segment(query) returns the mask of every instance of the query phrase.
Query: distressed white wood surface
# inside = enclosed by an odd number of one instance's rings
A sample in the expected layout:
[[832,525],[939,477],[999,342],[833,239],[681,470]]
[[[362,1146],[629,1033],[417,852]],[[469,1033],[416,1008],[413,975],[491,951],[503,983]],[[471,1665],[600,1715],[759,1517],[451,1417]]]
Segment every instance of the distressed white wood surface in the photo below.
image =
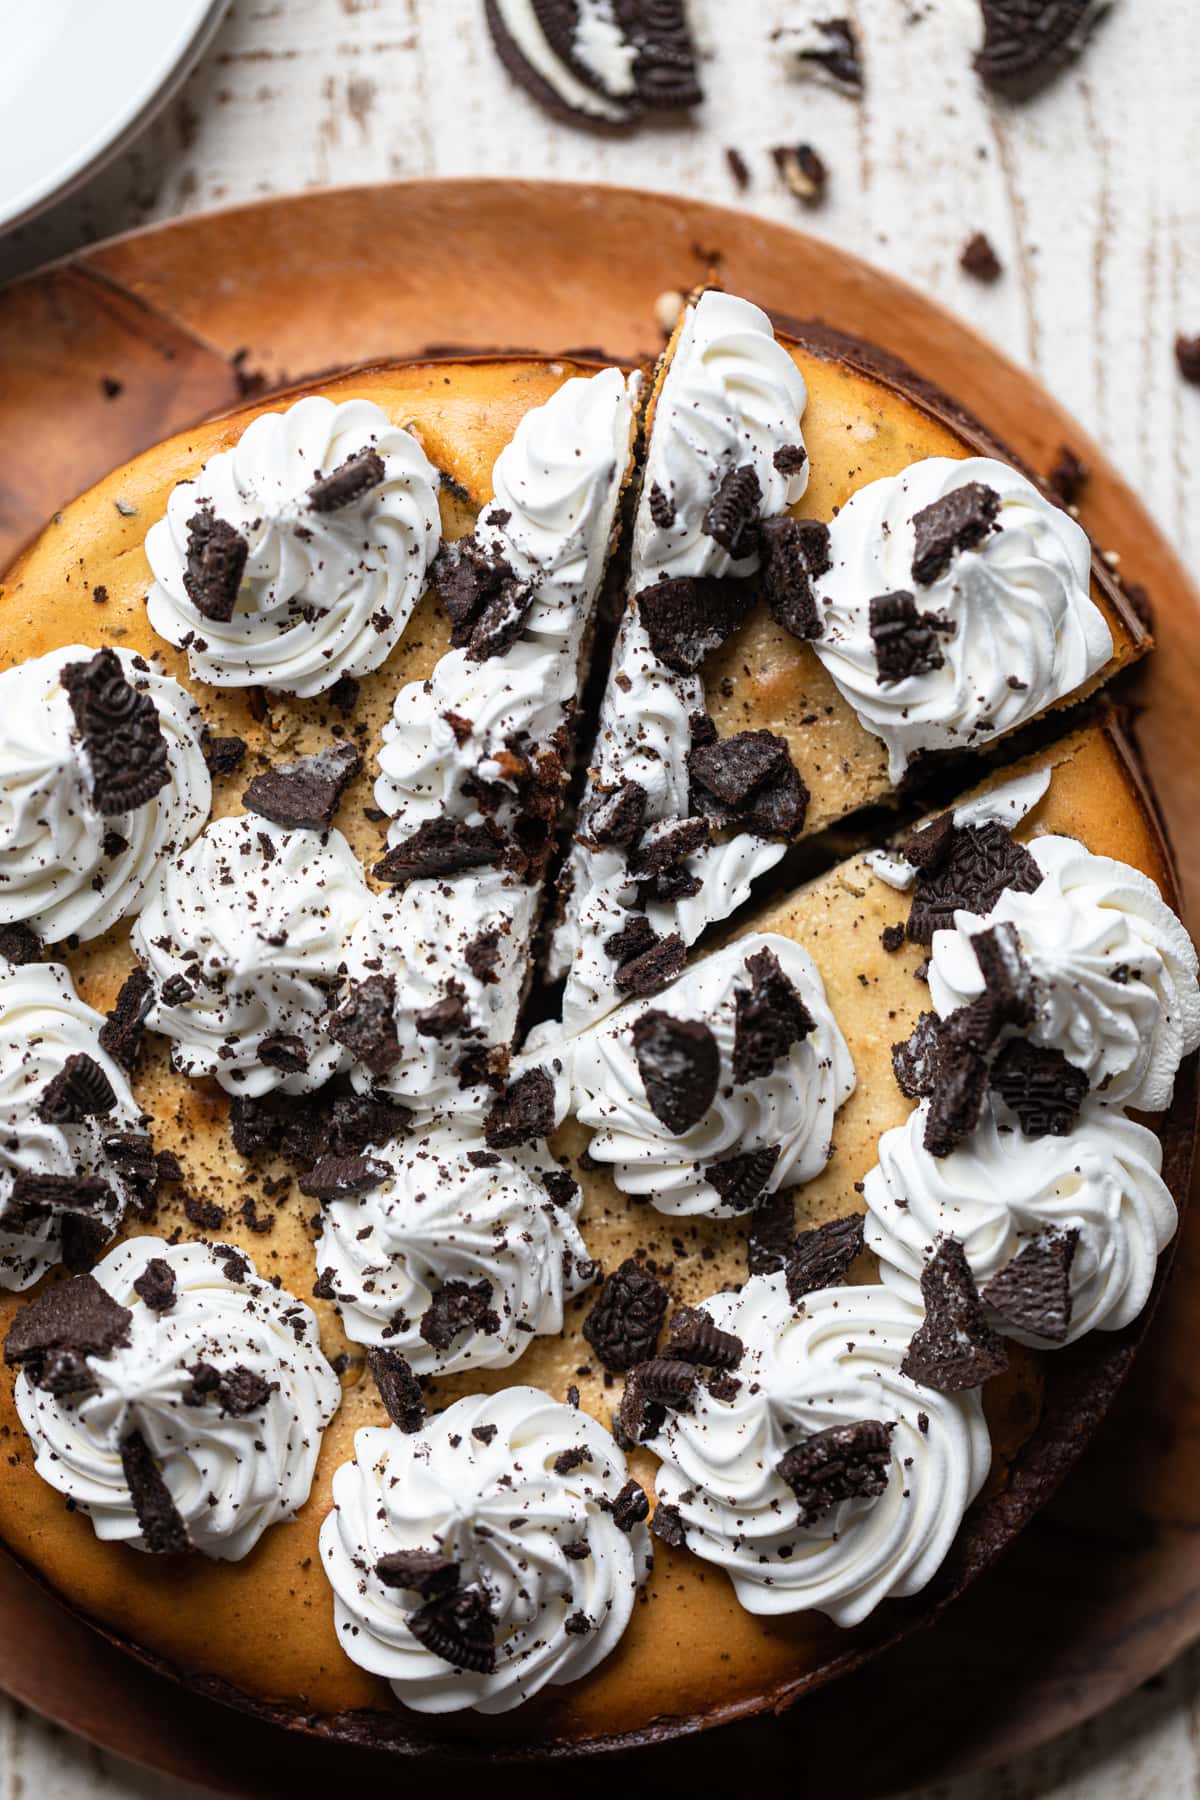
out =
[[[1042,378],[1114,455],[1193,568],[1200,566],[1200,392],[1181,383],[1172,357],[1175,332],[1200,333],[1200,47],[1195,0],[1121,0],[1077,69],[1036,102],[1016,108],[986,98],[969,65],[976,13],[970,0],[844,0],[863,37],[869,90],[863,103],[784,77],[767,46],[770,31],[789,16],[788,0],[693,0],[693,13],[706,53],[707,105],[692,125],[661,127],[624,140],[599,140],[548,121],[502,73],[482,25],[483,0],[238,0],[216,42],[177,100],[135,145],[79,194],[0,242],[0,280],[116,230],[202,208],[327,183],[481,174],[591,179],[695,194],[795,223],[875,260],[964,314]],[[921,1800],[1176,1800],[1200,1795],[1200,1653],[1095,1723],[995,1774],[928,1792]],[[77,1800],[93,1795],[180,1800],[198,1791],[133,1771],[0,1701],[0,1799]],[[773,144],[810,141],[832,170],[827,205],[807,212],[780,186],[767,153]],[[1001,282],[986,289],[959,271],[958,252],[973,230],[986,230],[1007,268]],[[754,185],[740,196],[725,160],[731,144],[751,163]],[[797,297],[797,309],[821,309],[818,294]]]

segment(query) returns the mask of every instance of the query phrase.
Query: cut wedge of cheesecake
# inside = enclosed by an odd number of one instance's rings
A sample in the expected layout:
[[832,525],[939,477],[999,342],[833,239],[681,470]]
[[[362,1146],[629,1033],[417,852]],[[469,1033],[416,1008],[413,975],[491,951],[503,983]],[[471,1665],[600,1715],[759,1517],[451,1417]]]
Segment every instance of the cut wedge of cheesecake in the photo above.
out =
[[977,750],[1054,707],[1078,701],[1145,651],[1148,636],[1072,518],[1055,506],[966,419],[831,352],[776,334],[757,307],[711,290],[687,307],[660,364],[647,410],[646,447],[631,540],[628,588],[562,898],[552,971],[568,977],[563,1017],[571,1029],[680,968],[683,949],[739,906],[795,837],[818,831],[865,805],[887,800],[927,753]]

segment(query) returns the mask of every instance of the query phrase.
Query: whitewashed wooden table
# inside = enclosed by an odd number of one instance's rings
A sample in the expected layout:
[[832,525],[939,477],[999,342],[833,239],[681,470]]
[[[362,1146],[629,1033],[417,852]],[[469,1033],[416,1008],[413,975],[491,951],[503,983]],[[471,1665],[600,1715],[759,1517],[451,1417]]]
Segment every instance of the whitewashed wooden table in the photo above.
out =
[[[327,183],[481,174],[596,180],[688,193],[791,221],[876,261],[965,315],[1043,379],[1114,456],[1193,567],[1200,566],[1200,392],[1180,382],[1172,350],[1176,332],[1200,333],[1200,42],[1195,0],[1120,0],[1078,66],[1038,101],[1016,108],[987,99],[970,68],[977,13],[971,0],[840,0],[828,10],[852,14],[864,43],[868,89],[862,102],[785,77],[769,48],[769,34],[795,10],[786,0],[691,0],[705,54],[706,105],[694,123],[612,141],[579,134],[543,116],[499,69],[482,23],[483,0],[237,0],[215,43],[176,101],[120,159],[67,202],[0,241],[0,281],[101,236],[182,213]],[[1200,1651],[1098,1721],[996,1773],[927,1792],[924,1800],[1167,1800],[1200,1795]],[[77,1800],[93,1795],[181,1800],[200,1791],[140,1773],[31,1717],[0,1696],[0,1800]],[[768,153],[775,144],[811,142],[832,171],[827,204],[809,212],[780,185]],[[963,243],[983,229],[1006,265],[1002,280],[985,288],[958,268]],[[754,183],[741,195],[725,160],[730,145],[748,160]],[[797,311],[820,312],[821,294],[797,296]]]

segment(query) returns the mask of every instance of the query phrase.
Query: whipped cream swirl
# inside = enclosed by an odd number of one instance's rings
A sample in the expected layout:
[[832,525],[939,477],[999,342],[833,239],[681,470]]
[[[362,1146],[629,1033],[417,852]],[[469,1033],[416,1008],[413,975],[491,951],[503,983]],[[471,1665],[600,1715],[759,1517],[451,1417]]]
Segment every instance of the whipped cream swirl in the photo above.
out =
[[[217,687],[264,686],[306,697],[324,691],[343,675],[361,676],[379,667],[396,646],[424,587],[427,571],[440,543],[439,476],[412,433],[392,423],[382,408],[362,398],[336,403],[322,396],[308,396],[279,413],[264,413],[252,421],[234,446],[211,457],[197,477],[174,487],[165,517],[147,533],[146,552],[155,580],[146,601],[150,623],[162,638],[187,650],[192,675]],[[190,521],[206,509],[242,536],[249,551],[233,617],[224,623],[200,612],[187,591]],[[321,511],[308,494],[315,481],[369,450],[383,460],[383,479],[345,504]]]
[[[43,1192],[34,1206],[14,1196],[14,1187],[22,1176],[70,1177],[79,1174],[106,1180],[112,1199],[84,1216],[114,1233],[129,1197],[127,1186],[104,1150],[104,1139],[114,1133],[141,1132],[141,1114],[124,1073],[99,1044],[104,1018],[79,998],[68,970],[63,965],[38,963],[15,967],[0,962],[0,1288],[17,1291],[29,1287],[61,1259],[63,1222],[75,1209]],[[99,1066],[114,1092],[115,1104],[109,1112],[69,1124],[40,1119],[39,1108],[48,1084],[61,1073],[69,1057],[87,1055]]]
[[[387,1680],[404,1705],[422,1713],[446,1713],[470,1707],[487,1714],[508,1711],[546,1687],[578,1680],[591,1671],[618,1645],[651,1562],[645,1524],[621,1531],[611,1509],[627,1479],[625,1460],[610,1434],[588,1415],[532,1387],[513,1387],[496,1394],[464,1397],[409,1436],[394,1428],[357,1431],[354,1460],[343,1464],[333,1479],[334,1508],[321,1529],[321,1554],[334,1594],[338,1639],[354,1662]],[[458,1564],[459,1589],[482,1592],[490,1607],[495,1629],[495,1668],[489,1672],[459,1669],[419,1641],[406,1622],[424,1604],[418,1591],[387,1586],[376,1571],[381,1558],[416,1549],[435,1550]]]
[[[779,1151],[763,1193],[812,1180],[828,1162],[835,1113],[855,1087],[855,1071],[846,1042],[828,1004],[819,971],[809,954],[792,940],[775,934],[757,934],[736,941],[706,957],[653,998],[624,1006],[601,1025],[575,1039],[572,1058],[573,1106],[578,1119],[594,1131],[588,1150],[596,1161],[609,1165],[619,1188],[667,1213],[728,1216],[740,1209],[726,1204],[706,1173],[722,1159],[760,1148]],[[720,1053],[721,1077],[715,1100],[703,1118],[680,1136],[673,1136],[649,1107],[631,1038],[633,1023],[648,1010],[662,1011],[677,1019],[701,1020],[712,1030]],[[746,959],[764,949],[772,951],[814,1021],[814,1029],[780,1058],[768,1075],[738,1085],[732,1077],[736,992],[751,986]]]
[[[759,519],[780,516],[801,498],[807,484],[808,463],[784,473],[775,463],[778,452],[803,448],[800,420],[807,400],[804,379],[761,310],[736,296],[710,291],[688,308],[651,416],[642,487],[633,530],[630,591],[635,595],[666,577],[752,575],[760,565],[757,550],[736,561],[704,528],[705,515],[724,476],[741,467],[752,467],[760,487]],[[589,777],[589,798],[633,780],[646,790],[646,823],[688,813],[687,761],[693,716],[704,713],[704,679],[675,672],[658,660],[634,600],[621,622],[602,706]],[[604,939],[620,930],[637,898],[622,852],[575,843],[569,862],[566,906],[552,949],[552,972],[568,976],[563,1015],[568,1029],[576,1030],[616,1004],[615,965],[603,948]],[[688,858],[688,869],[702,880],[701,892],[687,901],[647,908],[656,931],[693,942],[708,924],[721,920],[748,897],[754,880],[782,858],[786,846],[741,832]]]
[[[733,1398],[718,1398],[700,1381],[690,1411],[672,1411],[651,1446],[664,1460],[656,1478],[658,1503],[677,1507],[691,1552],[724,1568],[745,1610],[769,1616],[816,1609],[845,1627],[859,1624],[885,1597],[918,1593],[936,1573],[989,1470],[990,1444],[978,1390],[949,1395],[918,1386],[899,1371],[922,1312],[883,1286],[841,1287],[808,1294],[799,1308],[791,1304],[783,1274],[750,1279],[737,1294],[717,1294],[701,1304],[719,1328],[737,1334],[745,1348]],[[888,1483],[878,1498],[845,1500],[812,1525],[799,1524],[796,1499],[777,1469],[786,1452],[816,1432],[871,1419],[893,1424]]]
[[[384,1172],[380,1184],[359,1196],[328,1203],[315,1256],[320,1272],[332,1271],[332,1286],[347,1335],[355,1342],[398,1349],[418,1374],[443,1374],[471,1367],[507,1367],[523,1353],[535,1335],[561,1333],[565,1300],[582,1291],[595,1274],[576,1222],[582,1195],[578,1186],[565,1204],[555,1204],[542,1176],[562,1173],[547,1154],[541,1161],[525,1151],[491,1153],[481,1136],[444,1126],[418,1139],[412,1136],[373,1156]],[[435,1297],[449,1283],[486,1284],[487,1327],[468,1323],[446,1344],[434,1329],[435,1344],[422,1335],[422,1322]]]
[[[890,779],[899,782],[913,756],[933,749],[970,747],[1010,731],[1085,685],[1111,658],[1113,646],[1109,625],[1089,594],[1090,550],[1085,531],[1018,472],[991,458],[923,458],[898,475],[880,478],[855,492],[830,526],[831,569],[818,582],[825,632],[812,646],[863,726],[888,746]],[[882,682],[870,624],[870,603],[875,596],[913,590],[914,514],[970,482],[982,483],[1001,496],[997,525],[975,548],[958,552],[933,583],[915,588],[918,611],[942,616],[949,629],[938,634],[942,666],[892,682]]]
[[979,996],[985,986],[972,943],[973,935],[999,922],[1012,923],[1035,981],[1035,1020],[1029,1034],[1036,1043],[1058,1050],[1088,1074],[1090,1084],[1109,1104],[1156,1112],[1170,1106],[1175,1075],[1182,1058],[1200,1045],[1200,1000],[1196,949],[1150,877],[1130,865],[1093,853],[1071,838],[1048,835],[1035,838],[1027,845],[1044,878],[1037,889],[1028,895],[1006,890],[987,917],[958,911],[954,929],[935,932],[929,974],[931,998],[942,1017]]
[[199,711],[183,687],[128,651],[115,649],[126,679],[154,702],[166,745],[170,781],[143,805],[124,815],[103,814],[94,803],[91,765],[59,672],[67,665],[91,662],[95,649],[73,644],[0,672],[0,923],[24,922],[46,942],[94,938],[137,910],[161,859],[186,846],[207,818],[211,803],[211,781],[199,744]]
[[[1026,1138],[999,1106],[989,1110],[964,1144],[941,1159],[931,1156],[923,1144],[928,1101],[879,1141],[879,1164],[866,1176],[867,1244],[879,1256],[883,1281],[906,1299],[920,1305],[919,1282],[924,1263],[939,1236],[958,1238],[981,1289],[1041,1232],[1079,1233],[1070,1271],[1071,1314],[1065,1343],[1093,1329],[1120,1330],[1139,1315],[1152,1288],[1158,1256],[1173,1236],[1177,1221],[1175,1204],[1161,1176],[1161,1145],[1152,1131],[1089,1097],[1069,1135]],[[999,1320],[1000,1327],[1023,1342],[1045,1349],[1047,1343]]]
[[155,983],[156,997],[147,1019],[151,1028],[172,1039],[172,1066],[190,1077],[213,1075],[227,1091],[256,1097],[279,1087],[290,1094],[312,1091],[348,1064],[348,1057],[324,1027],[343,980],[346,943],[371,898],[360,865],[340,832],[289,831],[254,814],[213,821],[189,849],[166,864],[134,927],[131,945]]
[[[346,964],[353,980],[381,974],[395,981],[394,1021],[401,1055],[379,1075],[357,1064],[351,1078],[360,1090],[378,1088],[397,1096],[423,1117],[441,1112],[477,1115],[495,1099],[489,1088],[462,1075],[463,1060],[512,1042],[526,983],[528,951],[538,904],[537,891],[501,870],[488,869],[447,879],[420,879],[409,882],[402,890],[374,895],[346,946]],[[461,1022],[442,1036],[429,1029],[430,1010],[454,997],[462,1004]],[[490,955],[477,962],[475,952],[483,944]]]
[[[193,1548],[218,1561],[244,1558],[272,1524],[293,1517],[308,1497],[323,1432],[340,1404],[340,1387],[320,1348],[316,1319],[307,1306],[259,1279],[244,1255],[230,1247],[138,1237],[111,1251],[94,1269],[94,1279],[131,1315],[125,1341],[106,1354],[86,1357],[89,1386],[62,1396],[41,1390],[23,1370],[14,1386],[18,1414],[33,1443],[37,1473],[89,1515],[99,1539],[147,1548],[122,1461],[122,1444],[139,1432],[154,1457]],[[155,1258],[168,1264],[175,1296],[166,1310],[156,1311],[142,1299],[134,1285]],[[235,1379],[232,1388],[197,1391],[196,1365]]]
[[550,747],[569,720],[577,689],[581,648],[605,569],[620,495],[631,455],[639,379],[611,367],[592,377],[569,379],[547,402],[525,414],[493,467],[493,502],[482,514],[474,533],[481,549],[533,588],[533,601],[519,637],[505,654],[476,661],[464,647],[442,655],[428,680],[403,686],[384,734],[375,799],[390,818],[393,843],[444,811],[476,822],[482,816],[470,791],[476,777],[491,784],[509,781],[502,753],[517,745],[527,754]]

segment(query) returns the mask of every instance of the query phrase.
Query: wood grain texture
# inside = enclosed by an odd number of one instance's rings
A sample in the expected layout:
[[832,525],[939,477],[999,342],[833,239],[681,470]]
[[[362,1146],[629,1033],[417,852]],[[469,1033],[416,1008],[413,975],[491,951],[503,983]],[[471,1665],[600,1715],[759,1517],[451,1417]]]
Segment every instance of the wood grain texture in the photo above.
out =
[[[215,47],[172,110],[89,191],[0,246],[0,271],[15,273],[92,237],[175,213],[323,183],[495,172],[629,183],[712,198],[810,229],[935,293],[1040,376],[1109,450],[1192,566],[1200,560],[1200,520],[1195,509],[1200,397],[1177,380],[1170,347],[1175,330],[1200,330],[1199,118],[1194,101],[1200,57],[1189,0],[1127,0],[1097,37],[1085,64],[1036,105],[1018,110],[986,102],[968,67],[972,7],[861,0],[852,7],[866,42],[869,89],[864,105],[788,82],[772,67],[765,38],[789,7],[766,0],[693,0],[713,60],[705,73],[711,99],[698,125],[614,142],[586,139],[544,120],[497,68],[479,28],[479,0],[240,0]],[[1200,1665],[1192,1661],[1063,1748],[1036,1752],[999,1777],[954,1784],[955,1800],[1044,1795],[1070,1800],[1197,1793],[1195,1718]],[[57,1740],[10,1710],[0,1715],[0,1800],[11,1794],[174,1793]],[[777,185],[766,151],[773,142],[811,140],[834,170],[829,205],[810,215]],[[171,422],[153,419],[154,363],[128,345],[129,371],[112,369],[137,405],[113,404],[113,463],[125,456],[123,431],[159,436]],[[186,331],[182,352],[195,362],[194,414],[233,397],[207,342]],[[980,289],[956,267],[963,240],[983,227],[1008,267],[996,288]],[[1059,1619],[1037,1621],[1065,1684],[1093,1678]],[[90,475],[71,461],[70,396],[47,387],[46,401],[61,413],[64,494]],[[739,198],[725,163],[724,145],[735,143],[753,164],[754,187]],[[1090,1641],[1104,1671],[1118,1672],[1128,1646],[1104,1640],[1099,1624]],[[1112,1517],[1077,1487],[1101,1546]],[[108,356],[121,353],[125,296],[117,290]],[[403,281],[403,263],[380,265],[380,286]],[[791,309],[820,315],[817,290]],[[267,376],[305,371],[267,359]],[[991,1747],[1001,1755],[1015,1740],[1001,1730]],[[0,477],[10,481],[17,461],[3,456]],[[1167,1616],[1180,1596],[1160,1595]]]

